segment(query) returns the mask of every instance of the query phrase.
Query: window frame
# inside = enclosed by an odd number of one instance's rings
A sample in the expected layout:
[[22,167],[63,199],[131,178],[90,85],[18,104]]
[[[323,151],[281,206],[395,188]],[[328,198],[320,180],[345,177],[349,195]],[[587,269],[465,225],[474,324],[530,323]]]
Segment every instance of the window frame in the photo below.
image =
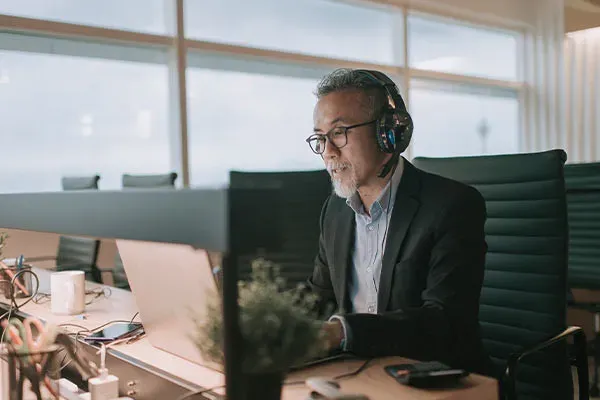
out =
[[[342,67],[376,69],[398,78],[409,110],[412,81],[419,80],[441,85],[448,84],[460,85],[478,89],[506,91],[517,94],[519,100],[520,122],[520,148],[527,147],[531,102],[525,79],[532,72],[526,56],[527,40],[533,28],[525,24],[488,15],[484,16],[450,9],[444,6],[426,5],[415,3],[410,6],[386,3],[386,7],[396,8],[402,17],[404,34],[401,42],[395,41],[395,51],[403,61],[402,65],[390,65],[361,62],[275,50],[268,50],[236,45],[209,42],[185,37],[184,0],[169,1],[165,15],[168,33],[163,35],[13,16],[0,13],[0,50],[14,50],[135,61],[168,63],[169,71],[169,103],[171,168],[182,176],[180,185],[188,188],[190,184],[190,168],[188,143],[188,128],[186,71],[188,67],[219,68],[246,72],[287,76],[318,77],[333,69]],[[454,23],[479,29],[506,32],[517,35],[518,51],[518,81],[508,81],[410,68],[406,65],[410,57],[408,46],[409,35],[407,22],[409,14],[450,23]],[[362,0],[359,4],[381,8],[380,0]],[[411,157],[410,146],[405,156]],[[337,0],[352,3],[356,0]]]

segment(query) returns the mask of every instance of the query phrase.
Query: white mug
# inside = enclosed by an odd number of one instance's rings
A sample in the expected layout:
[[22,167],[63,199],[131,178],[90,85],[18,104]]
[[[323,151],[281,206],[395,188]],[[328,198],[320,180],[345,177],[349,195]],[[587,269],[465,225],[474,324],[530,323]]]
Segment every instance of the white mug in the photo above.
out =
[[51,273],[51,312],[55,314],[68,315],[74,315],[83,313],[85,309],[85,273],[82,271],[63,271]]

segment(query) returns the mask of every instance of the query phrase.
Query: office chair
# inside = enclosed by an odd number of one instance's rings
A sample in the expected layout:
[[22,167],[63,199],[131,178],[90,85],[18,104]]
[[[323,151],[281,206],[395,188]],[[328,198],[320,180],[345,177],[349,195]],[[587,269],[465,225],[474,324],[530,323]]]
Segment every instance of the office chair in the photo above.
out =
[[[600,227],[600,163],[582,163],[580,164],[566,164],[565,169],[565,178],[567,194],[567,204],[570,234],[569,271],[569,289],[579,289],[600,290]],[[591,351],[594,357],[593,381],[590,390],[590,394],[595,397],[600,395],[598,370],[600,362],[600,302],[587,302],[577,301],[569,290],[569,307],[584,310],[594,314],[594,337],[591,342]]]
[[[122,174],[122,187],[124,190],[129,189],[149,189],[164,188],[175,189],[175,182],[178,176],[177,172],[171,172],[166,174],[146,175],[142,175]],[[113,278],[113,285],[118,288],[130,290],[129,284],[121,258],[117,250],[115,255],[114,266],[111,271]]]
[[578,375],[580,399],[589,399],[585,335],[581,327],[566,327],[568,234],[565,188],[563,169],[567,154],[559,149],[540,153],[491,156],[444,158],[416,158],[413,163],[423,170],[463,182],[477,188],[485,199],[487,210],[485,233],[488,246],[479,315],[484,345],[500,372],[500,398],[505,399],[565,399],[572,398],[573,391],[567,339],[574,337],[575,363]]
[[[326,170],[308,171],[268,172],[230,171],[230,189],[265,189],[270,193],[266,196],[263,191],[253,197],[250,193],[242,193],[246,198],[244,207],[253,209],[251,215],[241,215],[235,220],[239,226],[235,232],[243,231],[241,235],[245,241],[236,247],[242,250],[243,255],[240,261],[240,279],[248,279],[250,272],[250,261],[260,255],[271,261],[280,265],[281,276],[286,280],[288,288],[304,282],[314,269],[314,259],[318,251],[319,229],[319,219],[323,204],[332,191],[329,175]],[[257,223],[259,219],[266,222]]]
[[95,175],[93,176],[76,176],[62,177],[61,180],[62,189],[65,190],[91,190],[89,189],[98,190],[98,183],[100,179],[100,175]]
[[[86,275],[86,279],[101,282],[100,272],[96,264],[98,255],[100,240],[82,237],[60,236],[59,243],[56,259],[56,271],[73,270],[83,270]],[[100,176],[98,175],[87,177],[63,177],[61,181],[62,189],[66,191],[71,190],[97,190]]]
[[123,189],[132,188],[174,188],[176,179],[179,175],[175,172],[171,172],[166,174],[142,175],[122,174],[122,185]]

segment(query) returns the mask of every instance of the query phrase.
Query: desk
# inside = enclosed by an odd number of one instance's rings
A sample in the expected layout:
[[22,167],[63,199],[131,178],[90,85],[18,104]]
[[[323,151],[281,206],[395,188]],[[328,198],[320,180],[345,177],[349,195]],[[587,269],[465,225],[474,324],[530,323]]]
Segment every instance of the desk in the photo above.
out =
[[[476,375],[472,375],[465,379],[465,385],[458,389],[429,391],[402,386],[384,372],[382,366],[394,363],[400,363],[408,361],[400,357],[391,357],[371,361],[368,367],[357,376],[344,379],[339,382],[343,391],[362,393],[375,400],[410,399],[422,400],[445,399],[485,400],[497,399],[497,382],[493,379]],[[220,386],[225,382],[221,373],[190,362],[154,347],[150,343],[146,337],[130,345],[118,345],[109,349],[109,353],[122,360],[127,360],[143,368],[151,368],[165,377],[171,377],[188,390]],[[86,308],[86,320],[73,316],[59,316],[51,314],[49,302],[43,304],[27,303],[21,310],[22,314],[33,315],[55,324],[73,323],[91,330],[111,320],[130,320],[138,310],[134,296],[130,292],[110,287],[112,293],[109,298],[99,298]],[[314,376],[332,377],[356,370],[363,361],[341,361],[296,372],[289,375],[287,381],[291,382]],[[176,398],[181,393],[160,393],[160,388],[140,382],[136,387],[136,392],[132,397],[136,399]],[[282,400],[305,400],[308,395],[308,390],[304,385],[284,386]],[[49,293],[49,271],[35,269],[40,278],[40,292]],[[131,387],[121,378],[120,383],[121,390],[125,393]],[[87,281],[87,290],[103,286]],[[109,362],[108,367],[112,368]]]

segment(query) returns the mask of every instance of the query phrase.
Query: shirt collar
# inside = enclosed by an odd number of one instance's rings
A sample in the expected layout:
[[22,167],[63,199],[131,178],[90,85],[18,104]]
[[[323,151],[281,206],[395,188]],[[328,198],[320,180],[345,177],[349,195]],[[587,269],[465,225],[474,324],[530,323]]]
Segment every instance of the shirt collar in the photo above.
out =
[[[369,214],[373,216],[375,211],[379,209],[383,212],[388,212],[389,202],[394,200],[404,169],[404,158],[399,156],[397,165],[395,168],[392,176],[380,194],[371,207]],[[346,200],[346,204],[357,214],[366,214],[362,202],[358,193],[356,193]]]

